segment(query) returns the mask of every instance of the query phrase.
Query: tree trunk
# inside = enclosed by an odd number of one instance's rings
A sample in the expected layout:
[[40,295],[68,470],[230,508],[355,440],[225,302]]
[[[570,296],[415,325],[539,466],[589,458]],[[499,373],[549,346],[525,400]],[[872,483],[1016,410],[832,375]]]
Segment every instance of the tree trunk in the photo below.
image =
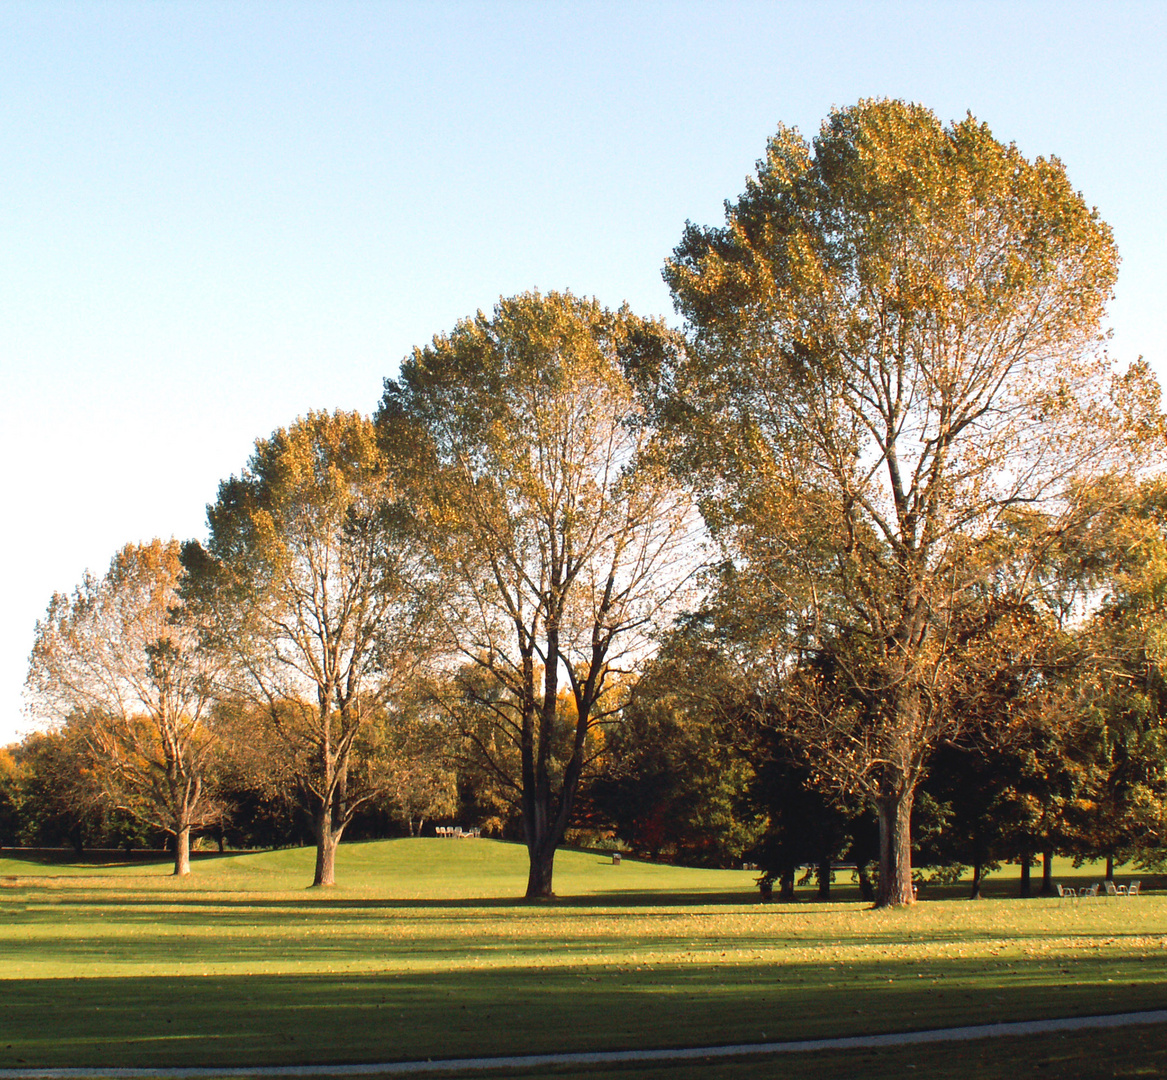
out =
[[1019,895],[1022,899],[1031,897],[1031,857],[1028,850],[1022,853]]
[[316,846],[316,859],[313,886],[333,886],[335,882],[335,857],[337,845],[337,840],[331,837],[326,840],[320,839]]
[[538,786],[540,790],[524,794],[523,809],[523,821],[524,835],[529,857],[529,875],[525,898],[529,900],[541,900],[554,898],[552,885],[554,857],[560,836],[556,835],[556,825],[548,785],[545,779]]
[[978,858],[974,863],[972,885],[970,895],[970,899],[977,900],[982,898],[983,865]]
[[1043,861],[1042,878],[1041,896],[1048,897],[1055,895],[1055,891],[1052,878],[1052,868],[1053,850],[1048,848],[1042,852]]
[[831,875],[831,864],[829,858],[819,863],[817,874],[818,884],[818,899],[824,901],[829,901],[830,897]]
[[186,825],[177,829],[174,835],[174,876],[183,877],[190,873],[190,826]]
[[782,868],[780,875],[780,893],[779,897],[781,902],[794,902],[795,898],[795,870],[793,865],[787,865]]
[[1105,880],[1112,883],[1114,879],[1114,874],[1115,862],[1113,854],[1107,855],[1106,864],[1106,875]]
[[914,790],[908,790],[877,799],[880,839],[880,864],[876,908],[909,905],[915,900],[911,876],[911,841],[910,824],[914,795]]
[[529,900],[554,899],[552,885],[555,844],[545,842],[529,846],[529,876],[525,898]]
[[326,803],[318,809],[313,825],[316,837],[316,859],[313,886],[331,886],[335,884],[335,858],[337,846],[340,840],[341,830],[335,829],[330,803]]
[[861,898],[864,902],[874,903],[876,898],[876,893],[869,876],[867,872],[867,864],[861,861],[857,863],[857,873]]

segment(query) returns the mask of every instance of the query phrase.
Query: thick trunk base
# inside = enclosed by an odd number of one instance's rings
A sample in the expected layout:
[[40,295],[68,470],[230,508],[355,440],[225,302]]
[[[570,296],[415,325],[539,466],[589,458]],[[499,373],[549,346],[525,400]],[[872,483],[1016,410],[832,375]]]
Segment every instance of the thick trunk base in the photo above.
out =
[[334,838],[318,841],[316,848],[316,860],[313,887],[329,887],[335,885],[335,857],[338,840]]
[[528,880],[525,898],[530,901],[554,900],[555,896],[552,886],[555,850],[552,846],[550,850],[529,850],[530,863]]
[[178,830],[174,837],[174,867],[173,876],[182,877],[189,875],[190,871],[190,828],[186,827]]
[[875,906],[879,908],[911,905],[916,901],[912,881],[910,823],[914,792],[909,791],[877,801],[880,839],[880,872]]

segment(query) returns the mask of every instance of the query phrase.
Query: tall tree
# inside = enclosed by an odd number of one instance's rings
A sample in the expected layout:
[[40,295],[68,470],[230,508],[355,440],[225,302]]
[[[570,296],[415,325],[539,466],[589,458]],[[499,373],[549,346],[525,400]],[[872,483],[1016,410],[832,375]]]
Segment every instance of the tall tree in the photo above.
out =
[[734,557],[748,564],[760,535],[774,557],[764,570],[785,602],[774,623],[794,657],[832,649],[838,675],[863,708],[823,714],[807,733],[809,755],[875,802],[881,829],[879,905],[911,903],[910,818],[914,794],[932,750],[961,727],[947,688],[963,658],[950,647],[961,611],[1005,557],[999,525],[1016,508],[1043,505],[1055,532],[1082,511],[1066,486],[1073,477],[1129,473],[1164,445],[1158,386],[1144,363],[1117,374],[1101,350],[1100,322],[1115,281],[1117,257],[1109,229],[1074,191],[1057,159],[1028,160],[970,117],[946,128],[925,108],[896,101],[866,101],[831,114],[811,147],[793,130],[781,129],[721,228],[688,227],[664,273],[690,332],[687,352],[662,352],[640,373],[658,414],[684,442],[683,468],[703,479],[709,519]]
[[216,503],[208,508],[209,547],[191,543],[182,552],[190,574],[188,596],[211,626],[212,640],[230,661],[235,690],[259,705],[290,758],[286,766],[311,802],[317,850],[314,885],[334,885],[336,847],[356,811],[382,791],[385,779],[372,760],[357,753],[371,721],[382,714],[429,645],[430,593],[403,518],[395,512],[388,458],[377,446],[372,422],[356,413],[313,413],[258,443],[243,474],[221,483]]
[[[649,649],[649,632],[665,617],[689,577],[695,528],[689,502],[667,474],[620,365],[623,354],[660,350],[669,336],[662,327],[566,294],[527,294],[499,302],[492,318],[480,313],[404,361],[399,380],[387,380],[378,419],[383,442],[400,464],[411,463],[408,484],[418,497],[417,516],[450,589],[444,611],[449,637],[492,687],[478,703],[493,719],[495,742],[479,737],[479,750],[520,801],[530,864],[527,897],[551,897],[554,853],[571,819],[591,728],[610,713],[601,704],[613,674],[636,666]],[[571,717],[563,711],[559,688],[564,680],[571,691]]]
[[156,540],[144,545],[128,545],[115,556],[104,578],[88,575],[71,595],[54,594],[45,618],[38,622],[27,681],[34,712],[59,726],[67,721],[87,746],[101,794],[109,804],[173,836],[176,876],[189,874],[189,834],[219,813],[207,783],[216,740],[207,722],[214,695],[215,661],[203,650],[178,594],[183,576],[178,542]]

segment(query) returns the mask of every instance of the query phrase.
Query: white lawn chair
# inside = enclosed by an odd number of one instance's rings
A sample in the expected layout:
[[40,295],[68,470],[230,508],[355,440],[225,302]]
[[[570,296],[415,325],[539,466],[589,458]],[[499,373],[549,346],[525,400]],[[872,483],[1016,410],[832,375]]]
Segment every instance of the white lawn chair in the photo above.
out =
[[1128,896],[1136,896],[1140,894],[1141,879],[1130,883],[1127,893]]
[[1091,886],[1083,887],[1078,890],[1078,896],[1082,898],[1086,897],[1095,898],[1098,896],[1100,886],[1097,882]]
[[1055,885],[1059,898],[1063,900],[1065,899],[1076,900],[1078,895],[1073,887],[1064,887],[1060,882]]

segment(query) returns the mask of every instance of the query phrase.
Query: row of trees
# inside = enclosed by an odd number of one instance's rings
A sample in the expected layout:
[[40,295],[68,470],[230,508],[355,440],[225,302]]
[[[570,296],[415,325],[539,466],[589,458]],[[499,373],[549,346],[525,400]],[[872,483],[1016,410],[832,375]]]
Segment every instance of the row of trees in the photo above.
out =
[[[190,834],[220,813],[206,763],[228,742],[278,789],[298,791],[311,810],[319,884],[331,884],[340,835],[389,783],[382,746],[412,723],[478,777],[481,795],[516,807],[530,857],[529,898],[551,896],[554,853],[579,810],[599,807],[603,783],[576,806],[590,768],[652,751],[629,736],[672,728],[726,765],[706,794],[731,801],[761,775],[795,801],[767,798],[775,819],[749,842],[783,850],[781,816],[799,820],[796,795],[857,820],[870,807],[878,817],[878,904],[911,903],[912,811],[939,750],[1020,746],[1040,730],[1063,742],[1081,721],[1120,708],[1158,739],[1157,697],[1122,694],[1139,662],[1118,673],[1101,627],[1119,618],[1132,538],[1162,536],[1137,479],[1161,459],[1166,434],[1156,381],[1144,364],[1113,370],[1099,329],[1118,265],[1111,234],[1050,159],[1031,162],[971,118],[946,128],[924,108],[881,100],[834,112],[812,145],[783,129],[720,228],[688,227],[665,272],[686,332],[564,294],[516,296],[414,351],[386,387],[377,416],[313,414],[266,440],[208,510],[208,543],[128,549],[107,575],[54,600],[38,629],[28,684],[37,711],[76,725],[101,773],[105,802],[128,814],[145,804],[174,836],[180,874]],[[711,714],[774,736],[733,742],[748,754],[725,754]],[[1144,649],[1143,681],[1158,661]]]
[[[127,549],[119,561],[140,564],[154,586],[152,607],[127,594],[117,570],[53,602],[38,631],[28,683],[41,710],[78,723],[95,762],[129,761],[133,767],[99,768],[106,800],[126,814],[148,811],[176,840],[176,873],[187,873],[189,834],[222,816],[208,781],[206,752],[230,739],[234,760],[250,760],[276,787],[297,789],[310,808],[317,851],[316,884],[333,883],[336,845],[355,816],[391,782],[380,744],[428,709],[430,738],[471,744],[495,784],[518,803],[531,860],[530,896],[551,895],[554,852],[564,837],[597,728],[620,706],[619,683],[650,650],[650,633],[668,624],[698,563],[698,515],[664,458],[621,369],[621,350],[643,348],[666,332],[660,326],[565,295],[529,295],[501,303],[492,321],[481,315],[404,363],[400,382],[388,383],[377,423],[356,414],[314,414],[260,442],[243,474],[224,482],[208,514],[209,542]],[[102,654],[101,641],[118,641],[117,656]]]
[[[1120,514],[1095,525],[1088,552],[1078,544],[1073,564],[1094,563],[1110,592],[1092,616],[1047,639],[1046,683],[1017,684],[1005,712],[958,744],[942,747],[932,760],[913,814],[914,858],[947,875],[959,864],[972,866],[975,896],[985,875],[1006,859],[1023,863],[1056,852],[1082,857],[1162,862],[1167,769],[1162,680],[1164,490],[1148,483]],[[761,700],[720,648],[718,620],[690,617],[664,643],[592,749],[570,840],[616,839],[647,856],[713,866],[756,861],[787,898],[792,895],[796,866],[842,860],[858,864],[865,888],[872,887],[866,865],[879,854],[876,824],[867,804],[816,777],[780,712]],[[379,787],[348,826],[362,837],[415,833],[429,817],[482,822],[499,834],[521,839],[521,816],[511,791],[473,755],[459,728],[424,707],[372,718],[379,739],[364,739],[359,750]],[[165,821],[164,808],[139,797],[131,814],[111,801],[110,762],[90,745],[92,717],[74,716],[56,731],[34,735],[0,759],[0,843],[150,846]],[[289,780],[289,747],[276,738],[255,744],[267,725],[239,700],[219,705],[211,719],[217,738],[205,769],[215,798],[203,814],[202,833],[237,846],[265,846],[312,841],[310,802]],[[135,559],[133,548],[118,554],[115,571]],[[819,876],[829,890],[830,870]]]
[[[1166,490],[1161,482],[1147,482],[1130,494],[1123,508],[1095,516],[1089,532],[1052,551],[1061,574],[1045,573],[1046,609],[1035,606],[1026,619],[1022,664],[998,665],[996,686],[977,674],[979,698],[966,702],[965,731],[936,748],[917,793],[912,820],[915,856],[944,877],[963,865],[973,869],[973,896],[979,895],[984,876],[1005,861],[1021,862],[1026,895],[1030,862],[1043,858],[1046,892],[1054,890],[1049,871],[1055,852],[1081,859],[1132,860],[1161,867],[1167,859],[1167,749],[1163,669]],[[671,636],[633,693],[622,729],[614,734],[589,799],[600,823],[614,820],[621,836],[641,851],[724,865],[727,851],[742,852],[790,897],[796,866],[842,860],[857,864],[865,888],[867,864],[878,856],[879,838],[870,798],[840,770],[827,775],[825,754],[808,753],[796,698],[763,698],[724,646],[725,615],[708,611]],[[1063,619],[1056,613],[1070,610],[1085,576],[1106,589],[1090,614]],[[819,655],[814,660],[817,674],[836,679],[831,656]]]

